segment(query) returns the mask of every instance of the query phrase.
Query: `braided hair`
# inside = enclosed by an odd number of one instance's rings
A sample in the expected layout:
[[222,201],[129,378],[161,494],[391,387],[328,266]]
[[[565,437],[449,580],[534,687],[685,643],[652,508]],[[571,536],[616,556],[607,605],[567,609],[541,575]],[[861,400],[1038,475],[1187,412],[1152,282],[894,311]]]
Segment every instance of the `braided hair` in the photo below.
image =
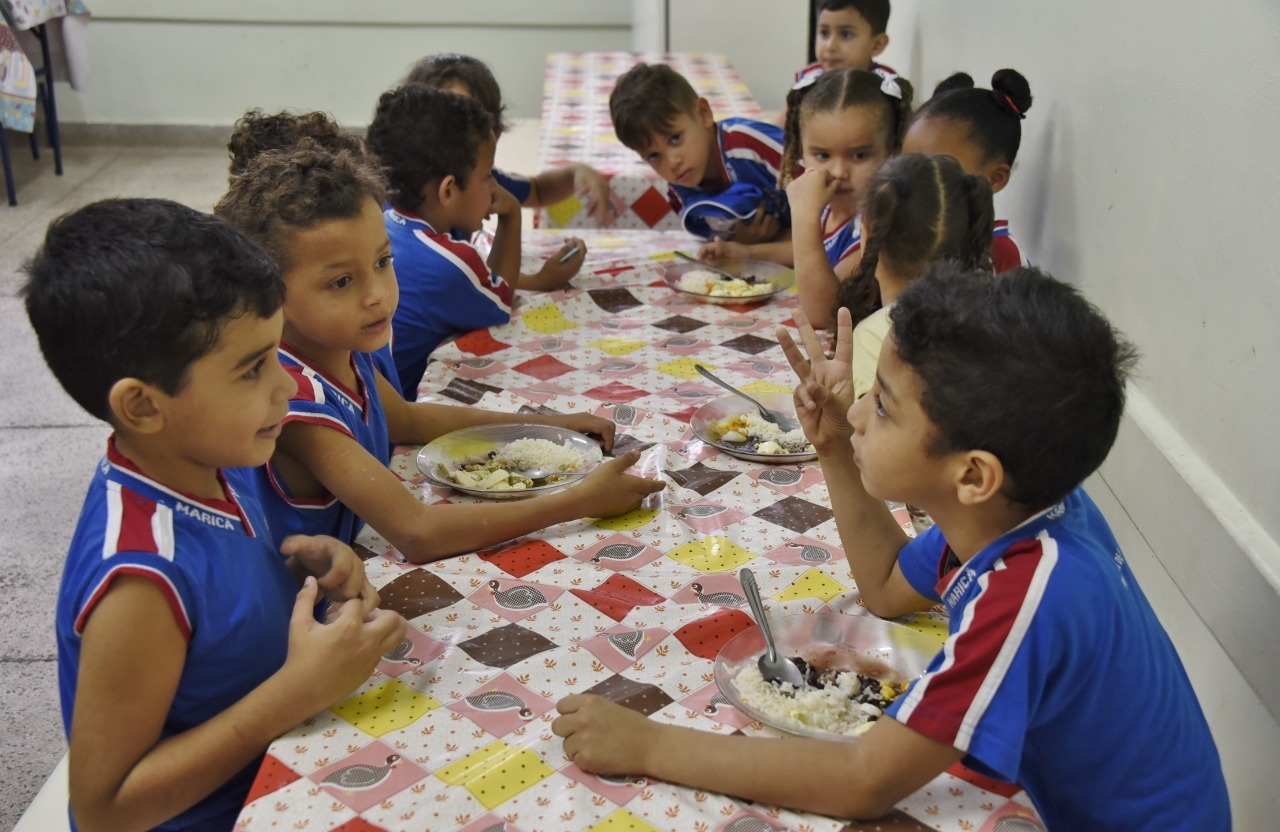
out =
[[793,179],[802,155],[801,128],[803,121],[814,113],[843,110],[850,107],[865,106],[875,107],[891,154],[900,149],[911,114],[913,87],[904,77],[890,76],[901,94],[900,99],[883,90],[887,76],[873,71],[845,68],[825,72],[812,81],[799,83],[787,95],[787,116],[784,128],[784,148],[780,186],[784,187]]
[[987,162],[998,159],[1012,165],[1016,158],[1021,142],[1021,123],[1032,104],[1032,98],[1027,80],[1014,69],[1000,69],[992,76],[990,89],[976,88],[973,78],[964,72],[955,73],[938,84],[931,98],[915,113],[914,120],[936,117],[955,120],[968,126],[970,138],[983,153]]
[[880,289],[875,274],[882,257],[903,269],[921,271],[931,260],[946,259],[957,261],[966,269],[992,270],[990,251],[994,214],[990,184],[984,176],[966,174],[954,158],[942,155],[905,154],[890,159],[873,175],[860,213],[869,233],[863,244],[862,259],[857,271],[837,287],[836,306],[849,308],[854,324],[870,315],[881,304]]

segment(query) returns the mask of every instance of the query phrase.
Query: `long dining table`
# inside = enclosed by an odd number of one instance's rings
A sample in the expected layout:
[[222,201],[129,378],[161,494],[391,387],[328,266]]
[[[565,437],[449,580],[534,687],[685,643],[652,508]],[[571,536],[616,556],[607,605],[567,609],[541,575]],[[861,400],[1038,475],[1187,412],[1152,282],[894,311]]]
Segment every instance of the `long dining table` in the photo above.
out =
[[[271,744],[236,828],[244,830],[495,832],[683,832],[739,832],[933,829],[1007,832],[1041,829],[1023,791],[955,766],[877,820],[858,823],[763,805],[637,776],[592,776],[568,759],[550,727],[558,698],[573,692],[595,692],[657,720],[713,733],[782,736],[731,707],[712,679],[713,660],[726,641],[753,626],[736,572],[751,566],[771,615],[814,612],[866,615],[842,552],[820,466],[816,462],[771,466],[736,459],[697,439],[688,425],[694,410],[723,393],[693,370],[699,362],[748,392],[787,392],[793,377],[774,335],[798,302],[792,292],[758,305],[708,305],[672,290],[661,280],[675,248],[693,245],[679,232],[585,231],[592,258],[569,289],[521,296],[510,323],[466,335],[436,350],[419,393],[425,399],[510,412],[591,411],[617,423],[615,451],[642,450],[635,472],[665,480],[667,489],[628,515],[567,523],[478,552],[415,567],[368,527],[355,546],[384,604],[409,620],[406,637],[352,696],[303,723]],[[416,465],[417,447],[398,448],[390,467],[419,500],[440,504],[478,499],[428,482]],[[901,622],[943,641],[947,622],[936,609]],[[556,250],[560,236],[534,230],[524,246],[531,260]],[[895,514],[909,528],[904,508]]]

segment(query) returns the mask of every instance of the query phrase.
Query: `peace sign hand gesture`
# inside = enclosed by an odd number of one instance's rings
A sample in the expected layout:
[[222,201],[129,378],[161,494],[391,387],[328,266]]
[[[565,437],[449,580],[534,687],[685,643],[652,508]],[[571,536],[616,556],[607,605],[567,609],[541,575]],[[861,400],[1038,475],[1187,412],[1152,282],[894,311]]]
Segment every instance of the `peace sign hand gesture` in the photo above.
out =
[[828,360],[817,335],[801,308],[793,311],[793,318],[798,328],[803,351],[785,328],[779,327],[776,335],[790,364],[799,380],[793,395],[797,413],[806,436],[820,453],[834,449],[847,449],[853,430],[848,420],[848,411],[854,400],[851,362],[852,350],[852,322],[848,309],[841,307],[837,313],[837,335],[834,357]]

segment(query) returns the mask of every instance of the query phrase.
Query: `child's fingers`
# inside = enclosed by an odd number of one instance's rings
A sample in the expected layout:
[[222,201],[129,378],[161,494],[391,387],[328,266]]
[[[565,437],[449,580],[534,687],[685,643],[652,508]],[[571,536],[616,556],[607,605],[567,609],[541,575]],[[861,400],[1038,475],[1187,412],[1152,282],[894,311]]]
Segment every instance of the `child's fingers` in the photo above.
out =
[[[579,711],[588,700],[590,695],[586,694],[571,694],[564,697],[557,702],[555,707],[561,715],[569,715]],[[559,734],[561,737],[565,734]]]
[[304,581],[296,597],[295,604],[291,616],[291,626],[308,626],[314,622],[314,612],[318,594],[318,585],[314,577],[308,576]]
[[793,318],[797,323],[802,344],[810,362],[815,366],[819,366],[825,362],[826,358],[816,331],[809,323],[802,310],[796,309]]
[[612,466],[620,473],[635,464],[640,459],[640,452],[633,449],[605,463],[606,466]]
[[845,307],[840,307],[837,311],[837,334],[834,359],[838,364],[852,364],[852,332],[853,328],[850,310]]
[[802,383],[808,380],[811,373],[811,368],[808,361],[788,331],[780,326],[776,331],[776,335],[784,354],[793,370]]

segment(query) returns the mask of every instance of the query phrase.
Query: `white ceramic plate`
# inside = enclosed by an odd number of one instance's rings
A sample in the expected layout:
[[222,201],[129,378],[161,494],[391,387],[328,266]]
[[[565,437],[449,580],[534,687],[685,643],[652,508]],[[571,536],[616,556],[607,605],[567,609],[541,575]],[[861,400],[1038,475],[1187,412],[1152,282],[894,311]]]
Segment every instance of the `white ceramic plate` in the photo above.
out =
[[793,270],[779,264],[755,260],[731,260],[717,261],[714,265],[741,277],[754,276],[758,281],[766,280],[772,288],[768,293],[744,297],[724,297],[689,291],[680,288],[680,278],[688,272],[709,269],[703,264],[678,259],[670,262],[664,271],[664,281],[674,290],[700,302],[722,305],[763,303],[794,285],[795,275]]
[[[834,613],[814,613],[770,617],[770,624],[777,648],[782,656],[819,660],[834,653],[849,661],[871,660],[885,665],[903,682],[920,676],[941,647],[940,643],[919,631],[869,615],[849,615]],[[765,650],[763,635],[757,626],[740,633],[724,645],[716,659],[713,672],[718,688],[732,706],[753,719],[789,734],[847,741],[857,739],[852,736],[830,732],[817,728],[801,729],[783,723],[743,702],[734,682],[739,672],[747,666],[754,667]]]
[[[761,454],[756,452],[752,444],[724,442],[713,427],[724,418],[755,411],[751,404],[738,396],[726,395],[706,403],[696,410],[690,420],[690,427],[698,438],[710,445],[740,459],[771,464],[783,464],[801,462],[816,459],[816,452],[808,452],[784,454]],[[752,393],[765,407],[795,417],[794,401],[791,394],[773,393]]]
[[417,456],[417,465],[424,475],[433,483],[471,495],[494,499],[516,499],[559,491],[579,481],[578,477],[516,491],[470,488],[455,483],[440,471],[440,465],[450,471],[457,470],[462,463],[479,461],[492,451],[496,451],[512,441],[523,438],[545,439],[562,446],[567,441],[585,460],[582,470],[587,472],[599,464],[604,455],[596,441],[585,435],[568,429],[540,424],[513,423],[471,427],[455,431],[439,438],[421,448]]

